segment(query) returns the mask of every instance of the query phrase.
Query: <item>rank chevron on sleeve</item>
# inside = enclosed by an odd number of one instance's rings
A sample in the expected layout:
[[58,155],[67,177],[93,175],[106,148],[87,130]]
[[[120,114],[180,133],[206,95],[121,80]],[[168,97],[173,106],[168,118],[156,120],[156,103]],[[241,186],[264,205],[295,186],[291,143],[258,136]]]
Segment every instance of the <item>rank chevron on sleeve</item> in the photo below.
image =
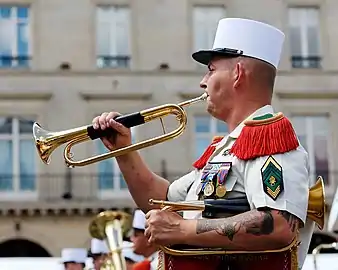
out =
[[261,169],[261,173],[263,184],[264,191],[268,196],[274,200],[276,200],[281,193],[282,193],[284,189],[282,168],[280,164],[271,156],[269,156],[264,164]]

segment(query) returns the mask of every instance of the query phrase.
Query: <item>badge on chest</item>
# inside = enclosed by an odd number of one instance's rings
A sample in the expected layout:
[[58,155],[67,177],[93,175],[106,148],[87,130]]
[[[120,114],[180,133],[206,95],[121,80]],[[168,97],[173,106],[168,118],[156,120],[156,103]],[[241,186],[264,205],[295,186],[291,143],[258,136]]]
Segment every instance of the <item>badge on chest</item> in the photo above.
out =
[[230,162],[209,162],[204,168],[202,172],[201,182],[197,188],[196,193],[199,197],[199,198],[203,197],[204,199],[211,198],[220,198],[224,197],[226,193],[225,182],[228,175],[231,169],[232,163]]

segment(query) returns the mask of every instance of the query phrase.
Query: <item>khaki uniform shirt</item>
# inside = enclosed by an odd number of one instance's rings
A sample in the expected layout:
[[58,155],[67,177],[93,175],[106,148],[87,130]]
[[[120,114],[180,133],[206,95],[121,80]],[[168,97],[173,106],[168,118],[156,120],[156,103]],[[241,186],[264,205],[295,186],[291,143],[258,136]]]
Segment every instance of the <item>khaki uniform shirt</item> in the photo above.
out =
[[[244,161],[239,159],[233,155],[227,154],[240,134],[245,123],[241,123],[240,125],[218,143],[214,152],[208,161],[217,162],[232,162],[232,168],[225,181],[225,187],[227,192],[224,198],[237,197],[242,196],[245,194],[252,209],[263,207],[286,211],[296,216],[305,223],[304,227],[300,229],[300,239],[301,243],[298,249],[298,257],[300,270],[304,263],[314,228],[314,222],[306,219],[307,213],[309,186],[309,165],[308,154],[301,145],[296,150],[282,154],[273,155],[273,157],[278,163],[282,169],[284,190],[275,201],[264,192],[261,171],[264,164],[267,160],[269,156],[260,157],[253,160]],[[195,169],[186,175],[178,179],[171,184],[168,190],[168,200],[173,201],[183,201],[198,200],[196,190],[201,181],[202,171]],[[246,119],[249,119],[269,113],[273,113],[273,109],[269,104],[259,109]],[[201,212],[191,211],[186,211],[182,216],[187,219],[196,219],[201,218]]]

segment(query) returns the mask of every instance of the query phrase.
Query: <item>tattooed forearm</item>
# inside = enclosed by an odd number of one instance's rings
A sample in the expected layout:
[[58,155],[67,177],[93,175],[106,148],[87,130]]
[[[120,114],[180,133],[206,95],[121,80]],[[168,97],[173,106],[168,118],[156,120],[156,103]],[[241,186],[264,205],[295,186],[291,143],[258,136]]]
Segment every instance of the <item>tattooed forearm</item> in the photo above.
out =
[[278,211],[278,215],[279,213],[287,222],[291,231],[294,232],[298,229],[299,222],[298,218],[291,214],[285,211]]
[[221,235],[224,236],[226,236],[232,241],[236,233],[240,230],[240,226],[238,226],[239,224],[234,223],[232,224],[224,224],[220,225],[220,227],[216,229],[216,232]]
[[261,213],[261,217],[256,220],[252,220],[250,223],[250,221],[245,224],[243,224],[245,228],[247,233],[250,233],[257,236],[262,235],[267,235],[273,232],[274,226],[274,219],[270,210],[266,210]]
[[242,229],[247,233],[255,235],[267,235],[273,232],[274,228],[274,219],[272,214],[270,210],[260,211],[254,210],[249,212],[244,215],[240,215],[232,217],[225,219],[213,219],[209,220],[205,219],[199,220],[197,222],[197,226],[196,233],[198,234],[211,231],[215,231],[222,236],[226,236],[232,241],[235,235]]

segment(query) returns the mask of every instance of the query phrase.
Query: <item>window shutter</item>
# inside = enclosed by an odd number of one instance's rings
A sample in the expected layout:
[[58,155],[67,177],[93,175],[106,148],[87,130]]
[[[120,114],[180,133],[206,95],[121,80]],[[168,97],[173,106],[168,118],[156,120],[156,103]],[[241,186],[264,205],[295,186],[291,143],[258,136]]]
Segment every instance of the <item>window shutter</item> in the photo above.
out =
[[115,17],[116,15],[116,54],[119,56],[129,56],[130,54],[130,42],[129,37],[130,37],[129,12],[129,8],[124,7],[120,7],[116,9]]
[[203,49],[207,49],[208,47],[208,25],[206,19],[207,14],[205,14],[205,9],[202,7],[195,7],[193,11],[193,24],[194,44],[194,51],[197,51]]
[[319,33],[319,25],[318,10],[313,8],[310,8],[306,10],[307,33],[308,53],[311,56],[318,56],[319,54],[319,42],[320,38]]
[[208,33],[207,39],[208,45],[207,43],[207,48],[212,48],[214,41],[218,24],[221,19],[225,17],[225,9],[222,7],[210,7],[206,13],[207,14],[207,19],[208,29],[207,33]]

